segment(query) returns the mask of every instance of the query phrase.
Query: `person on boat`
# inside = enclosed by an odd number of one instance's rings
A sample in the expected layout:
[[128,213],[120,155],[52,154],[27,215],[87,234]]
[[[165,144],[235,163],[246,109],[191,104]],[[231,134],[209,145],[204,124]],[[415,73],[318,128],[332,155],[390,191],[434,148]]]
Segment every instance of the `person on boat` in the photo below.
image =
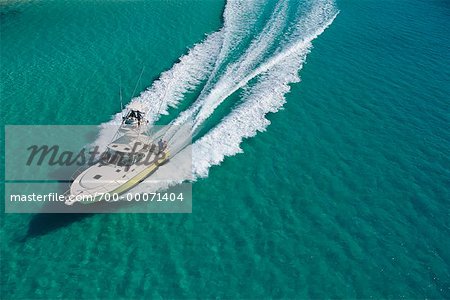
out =
[[137,111],[133,111],[135,119],[137,120],[138,124],[139,127],[141,124],[141,122],[143,118],[143,116],[141,112],[136,110]]
[[163,151],[164,149],[163,150],[164,144],[161,138],[158,142],[158,145],[159,153]]
[[160,139],[158,142],[159,153],[160,153],[165,150],[165,149],[167,146],[167,141]]

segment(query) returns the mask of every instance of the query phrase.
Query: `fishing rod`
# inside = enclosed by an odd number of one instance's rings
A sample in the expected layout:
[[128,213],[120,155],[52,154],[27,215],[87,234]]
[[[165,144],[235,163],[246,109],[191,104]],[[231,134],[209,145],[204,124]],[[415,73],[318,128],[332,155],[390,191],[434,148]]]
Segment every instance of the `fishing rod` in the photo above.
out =
[[120,77],[120,86],[119,90],[120,98],[120,103],[121,109],[122,121],[122,123],[124,118],[123,113],[123,108],[122,95],[121,80],[121,75]]

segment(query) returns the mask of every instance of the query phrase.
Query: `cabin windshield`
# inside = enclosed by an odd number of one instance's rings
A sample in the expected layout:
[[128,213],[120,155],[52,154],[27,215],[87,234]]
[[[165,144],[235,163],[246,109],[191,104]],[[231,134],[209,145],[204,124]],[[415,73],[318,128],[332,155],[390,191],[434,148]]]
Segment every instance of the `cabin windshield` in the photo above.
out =
[[114,151],[108,151],[107,153],[106,151],[104,158],[103,157],[103,162],[106,164],[112,164],[114,165],[118,163],[122,155],[118,152]]
[[112,164],[120,166],[130,166],[132,165],[141,158],[142,154],[128,154],[117,152],[115,152],[115,154],[111,156],[111,157],[107,163]]
[[120,161],[120,165],[125,166],[129,166],[133,164],[134,160],[134,156],[132,155],[124,155]]
[[109,149],[101,155],[100,160],[101,164],[105,165],[112,164],[117,164],[121,157],[121,154],[118,152]]

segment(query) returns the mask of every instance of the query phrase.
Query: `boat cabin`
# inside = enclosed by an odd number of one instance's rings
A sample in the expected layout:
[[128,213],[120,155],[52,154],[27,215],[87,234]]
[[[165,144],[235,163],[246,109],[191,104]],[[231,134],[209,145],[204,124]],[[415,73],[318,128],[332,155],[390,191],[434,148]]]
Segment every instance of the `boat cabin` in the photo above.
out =
[[155,151],[156,147],[150,140],[143,137],[141,138],[137,138],[133,136],[127,135],[123,135],[112,143],[108,145],[107,150],[102,156],[102,164],[111,164],[115,165],[119,163],[122,165],[130,165],[142,159],[146,155]]

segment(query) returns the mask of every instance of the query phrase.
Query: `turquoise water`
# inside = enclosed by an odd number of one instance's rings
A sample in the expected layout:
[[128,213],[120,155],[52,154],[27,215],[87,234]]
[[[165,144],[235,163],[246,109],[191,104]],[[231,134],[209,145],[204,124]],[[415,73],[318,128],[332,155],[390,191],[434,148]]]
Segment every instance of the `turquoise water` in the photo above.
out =
[[[450,129],[449,83],[450,73],[450,5],[445,1],[358,1],[342,0],[325,7],[324,1],[289,1],[285,4],[267,3],[233,10],[232,4],[216,1],[82,1],[12,2],[1,7],[1,95],[3,124],[97,124],[108,122],[119,109],[117,102],[120,82],[129,100],[141,70],[145,66],[137,91],[142,91],[196,44],[212,40],[204,36],[225,28],[195,60],[190,55],[169,78],[190,91],[171,91],[167,99],[178,103],[160,122],[175,119],[198,99],[207,99],[195,116],[201,125],[195,139],[194,167],[198,178],[193,187],[193,213],[184,215],[22,215],[2,214],[1,296],[6,299],[54,298],[95,299],[158,297],[174,298],[211,297],[230,298],[290,297],[295,298],[450,298]],[[253,77],[248,75],[299,41],[307,39],[339,10],[337,17],[325,31],[311,40],[313,48],[304,45]],[[259,35],[253,56],[241,59]],[[201,82],[189,82],[189,74],[194,74]],[[223,97],[223,102],[215,108],[212,102]],[[241,154],[234,148],[235,142],[243,149]],[[295,75],[301,66],[299,84]],[[237,114],[245,123],[232,118]],[[252,117],[246,120],[244,110]],[[252,136],[255,130],[266,130]]]

